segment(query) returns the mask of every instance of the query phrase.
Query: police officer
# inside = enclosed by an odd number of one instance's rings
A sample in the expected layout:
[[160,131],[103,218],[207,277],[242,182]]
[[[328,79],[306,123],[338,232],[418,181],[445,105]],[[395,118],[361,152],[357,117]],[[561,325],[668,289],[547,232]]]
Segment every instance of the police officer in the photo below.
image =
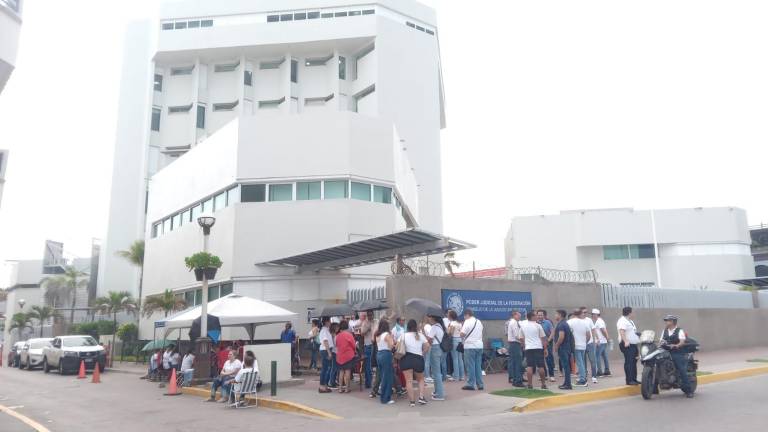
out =
[[686,343],[686,335],[683,329],[677,326],[678,317],[674,315],[666,315],[664,321],[666,326],[661,335],[660,344],[666,346],[670,351],[671,356],[677,370],[679,380],[681,384],[681,390],[685,393],[687,398],[693,398],[693,394],[690,383],[687,371],[687,353],[680,349]]

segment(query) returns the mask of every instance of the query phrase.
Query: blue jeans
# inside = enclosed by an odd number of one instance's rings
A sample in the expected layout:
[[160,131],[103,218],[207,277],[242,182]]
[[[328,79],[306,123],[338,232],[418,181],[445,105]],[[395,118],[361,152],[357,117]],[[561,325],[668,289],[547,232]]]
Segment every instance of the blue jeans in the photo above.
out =
[[463,355],[457,351],[457,348],[462,339],[459,337],[453,337],[453,348],[451,352],[452,359],[453,363],[453,378],[458,380],[463,379],[465,375],[464,366]]
[[216,392],[219,387],[221,387],[221,392],[222,398],[227,399],[230,391],[231,385],[234,379],[234,376],[229,376],[223,377],[219,376],[213,379],[211,386],[211,398],[215,398]]
[[318,349],[317,345],[313,342],[312,344],[311,342],[311,361],[310,359],[309,369],[317,368],[317,365]]
[[364,351],[365,359],[364,366],[365,388],[370,389],[372,385],[372,380],[373,376],[372,371],[372,358],[373,352],[372,345],[364,345]]
[[334,352],[331,359],[330,373],[328,381],[328,384],[334,387],[338,387],[338,377],[339,369],[336,360],[336,353]]
[[484,385],[482,379],[482,361],[483,349],[471,349],[465,348],[464,353],[464,359],[467,366],[467,387],[475,388],[476,385],[478,389],[483,389]]
[[608,360],[607,351],[608,343],[601,343],[596,345],[596,355],[597,371],[598,375],[602,375],[610,371]]
[[189,386],[192,382],[192,381],[194,374],[194,369],[190,369],[183,372],[183,381],[182,381],[184,386]]
[[578,374],[579,380],[578,378],[578,383],[585,383],[587,374],[586,371],[586,350],[582,350],[576,349],[574,353],[575,361],[577,366]]
[[558,355],[564,377],[563,386],[568,387],[572,386],[571,380],[570,359],[571,352],[568,350],[561,347],[558,351]]
[[394,378],[393,361],[393,356],[392,351],[387,350],[377,352],[377,371],[381,379],[380,392],[380,399],[381,403],[388,403],[392,398],[392,390]]
[[594,379],[597,375],[597,370],[596,347],[596,343],[589,343],[587,346],[587,352],[586,350],[587,355],[591,368],[591,375]]
[[510,342],[509,345],[508,374],[508,378],[516,385],[522,385],[522,351],[520,343]]
[[323,350],[324,351],[320,351],[321,359],[320,386],[326,386],[329,382],[330,375],[331,371],[331,359],[327,356],[327,351]]
[[691,391],[691,387],[689,377],[687,373],[687,354],[679,352],[671,351],[671,356],[677,370],[678,376],[680,383],[680,387],[683,392],[687,394]]
[[444,355],[443,351],[439,345],[432,345],[429,354],[429,361],[433,375],[434,380],[435,396],[441,398],[445,397],[444,396],[443,375],[442,377],[441,365]]
[[432,378],[431,369],[431,363],[429,360],[429,355],[428,353],[425,357],[424,377],[427,378]]
[[444,381],[446,380],[448,375],[447,372],[447,363],[448,353],[443,352],[442,358],[441,361],[441,372],[442,380]]
[[545,359],[546,363],[547,373],[549,377],[555,377],[555,363],[553,351],[553,343],[551,340],[548,344],[548,353]]

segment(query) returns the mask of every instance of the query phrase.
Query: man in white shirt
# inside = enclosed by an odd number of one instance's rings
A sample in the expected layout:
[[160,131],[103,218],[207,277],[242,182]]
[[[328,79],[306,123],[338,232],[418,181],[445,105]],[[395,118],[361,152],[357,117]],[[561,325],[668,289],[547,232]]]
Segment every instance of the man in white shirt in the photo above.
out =
[[587,314],[588,309],[585,306],[580,308],[582,318],[590,330],[590,339],[587,346],[586,357],[589,362],[591,370],[592,381],[593,385],[598,383],[597,376],[597,362],[596,358],[597,346],[596,348],[597,340],[597,335],[596,328],[592,319]]
[[464,319],[460,335],[463,340],[464,354],[464,361],[467,368],[467,380],[466,385],[461,388],[464,390],[484,390],[484,384],[482,378],[482,357],[484,345],[483,342],[483,325],[481,321],[474,317],[474,312],[470,309],[464,309]]
[[510,319],[507,323],[507,335],[509,351],[508,368],[508,382],[515,387],[524,387],[522,380],[522,349],[520,339],[520,325],[519,321],[521,316],[519,311],[513,311]]
[[181,371],[183,378],[183,385],[188,387],[191,383],[193,378],[194,372],[194,365],[193,367],[195,357],[193,353],[194,353],[194,349],[189,349],[185,355],[181,363]]
[[607,353],[608,343],[610,339],[605,322],[600,316],[600,310],[595,308],[591,312],[597,338],[596,351],[597,373],[598,376],[611,376]]
[[211,387],[211,394],[208,400],[210,402],[215,402],[216,391],[220,386],[222,397],[219,402],[227,402],[232,382],[239,371],[242,367],[242,363],[236,357],[235,351],[229,350],[228,355],[228,359],[225,363],[218,377],[213,380]]
[[639,342],[636,326],[632,320],[633,312],[632,307],[624,307],[622,311],[622,316],[617,322],[617,329],[619,336],[619,347],[624,356],[624,363],[625,379],[626,385],[637,385],[641,384],[637,380],[637,366],[638,350],[637,346]]
[[331,383],[331,376],[334,342],[334,338],[330,331],[330,319],[326,317],[321,318],[322,327],[319,334],[320,344],[319,351],[320,349],[321,365],[320,384],[319,393],[330,393],[331,389],[327,386]]
[[[240,389],[243,382],[243,375],[249,373],[254,372],[258,375],[258,366],[254,357],[246,355],[244,361],[243,368],[240,369],[235,377],[233,382],[234,394],[236,395],[241,391]],[[240,401],[237,401],[238,404],[245,404],[245,395],[241,395]]]
[[541,380],[541,389],[547,390],[545,357],[547,356],[547,346],[548,346],[546,334],[542,326],[536,320],[536,313],[530,310],[527,314],[527,320],[520,324],[520,340],[523,345],[525,352],[527,367],[526,371],[528,383],[528,388],[532,390],[533,370],[534,367],[538,368],[539,375]]
[[586,370],[586,354],[587,346],[591,338],[591,326],[584,321],[582,314],[582,310],[578,309],[573,312],[573,316],[568,322],[573,334],[574,342],[574,356],[578,371],[578,379],[575,386],[587,387],[587,383],[586,379],[587,375]]

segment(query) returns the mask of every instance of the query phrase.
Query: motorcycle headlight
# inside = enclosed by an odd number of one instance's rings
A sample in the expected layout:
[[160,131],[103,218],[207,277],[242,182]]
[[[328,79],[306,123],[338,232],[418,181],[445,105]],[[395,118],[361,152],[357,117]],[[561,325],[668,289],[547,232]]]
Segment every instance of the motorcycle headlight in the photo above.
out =
[[650,351],[650,347],[647,345],[643,345],[640,350],[640,354],[641,358],[642,358],[648,355]]

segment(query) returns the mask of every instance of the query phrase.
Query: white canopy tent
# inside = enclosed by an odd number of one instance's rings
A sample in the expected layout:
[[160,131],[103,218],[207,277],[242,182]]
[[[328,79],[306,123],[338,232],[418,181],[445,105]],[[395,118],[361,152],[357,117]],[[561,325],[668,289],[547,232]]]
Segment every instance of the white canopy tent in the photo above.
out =
[[[253,340],[254,330],[256,326],[269,324],[289,322],[299,316],[295,313],[270,303],[233,293],[208,303],[208,314],[217,317],[222,327],[244,327],[248,333],[251,340]],[[191,328],[194,320],[201,317],[201,306],[197,306],[162,320],[156,321],[156,327],[165,327],[165,338],[172,331],[176,329]]]

